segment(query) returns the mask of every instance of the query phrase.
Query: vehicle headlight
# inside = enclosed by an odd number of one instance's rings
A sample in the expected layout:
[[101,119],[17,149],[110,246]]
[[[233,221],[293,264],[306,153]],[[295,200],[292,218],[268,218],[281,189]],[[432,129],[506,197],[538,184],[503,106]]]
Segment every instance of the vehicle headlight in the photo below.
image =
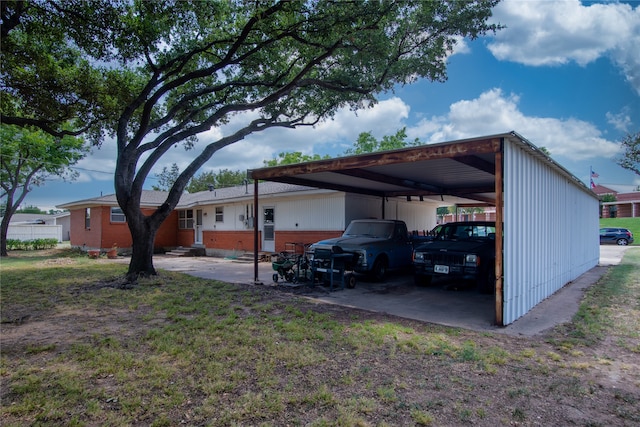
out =
[[471,264],[478,265],[479,263],[479,258],[477,255],[473,254],[469,254],[465,256],[465,263],[467,264]]
[[414,260],[417,261],[424,261],[424,253],[420,252],[414,252]]

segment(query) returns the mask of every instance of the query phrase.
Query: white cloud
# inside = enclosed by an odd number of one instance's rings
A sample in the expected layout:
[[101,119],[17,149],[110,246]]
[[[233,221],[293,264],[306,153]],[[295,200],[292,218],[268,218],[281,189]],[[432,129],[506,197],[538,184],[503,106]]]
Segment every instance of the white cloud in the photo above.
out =
[[622,71],[631,85],[640,93],[640,22],[640,6],[633,7],[628,4],[612,3],[584,5],[578,0],[548,1],[527,1],[505,0],[494,9],[493,21],[505,25],[505,29],[498,31],[493,40],[488,47],[495,57],[501,60],[507,60],[533,66],[549,66],[565,64],[573,61],[582,66],[590,63],[603,56],[608,56]]
[[559,156],[575,160],[603,157],[609,159],[618,153],[619,145],[602,137],[601,132],[593,124],[573,118],[565,119],[527,116],[518,109],[519,96],[513,95],[505,96],[500,89],[493,89],[483,93],[476,99],[459,101],[451,105],[448,113],[444,116],[434,117],[420,121],[417,126],[407,130],[410,138],[417,137],[426,142],[433,143],[501,133],[515,130],[536,145],[546,147],[554,157]]
[[[339,110],[333,119],[321,122],[313,127],[302,127],[295,129],[273,128],[253,134],[216,152],[200,171],[211,171],[216,172],[221,169],[228,169],[232,171],[263,167],[265,161],[276,157],[281,152],[299,151],[310,156],[314,153],[336,155],[342,153],[354,143],[361,132],[370,132],[377,138],[387,135],[395,134],[397,130],[405,126],[404,121],[408,118],[410,107],[398,97],[392,97],[355,113],[347,108]],[[163,167],[169,167],[175,162],[182,171],[203,150],[206,145],[238,129],[256,116],[253,112],[233,117],[230,123],[221,128],[214,128],[202,134],[192,150],[187,150],[180,144],[170,150],[153,169],[150,178],[154,179],[156,174],[161,172]],[[75,182],[112,181],[116,162],[116,148],[114,140],[106,140],[100,149],[95,148],[90,156],[78,163],[79,179]]]
[[74,182],[81,183],[100,181],[113,181],[116,162],[116,148],[115,144],[111,143],[111,140],[106,140],[100,148],[93,147],[89,155],[82,159],[76,164],[74,169],[80,174]]
[[[375,137],[380,138],[385,135],[394,134],[404,126],[404,122],[409,116],[410,107],[399,98],[395,97],[382,101],[370,107],[354,112],[346,108],[339,110],[333,119],[323,121],[312,127],[301,127],[294,129],[273,128],[250,135],[244,140],[231,145],[215,153],[204,168],[215,170],[222,168],[241,170],[263,166],[263,161],[275,158],[281,152],[293,152],[298,151],[308,155],[325,153],[333,155],[342,153],[355,142],[360,132],[371,132]],[[248,121],[248,116],[236,116],[229,125],[229,129],[236,128]]]
[[621,112],[616,114],[609,112],[606,113],[606,116],[608,123],[615,127],[618,131],[619,130],[623,132],[627,132],[632,125],[632,121],[630,115],[629,117],[628,108]]
[[466,54],[471,53],[471,49],[468,44],[466,39],[464,37],[460,36],[454,36],[455,42],[456,42],[454,46],[453,50],[449,57],[458,54]]

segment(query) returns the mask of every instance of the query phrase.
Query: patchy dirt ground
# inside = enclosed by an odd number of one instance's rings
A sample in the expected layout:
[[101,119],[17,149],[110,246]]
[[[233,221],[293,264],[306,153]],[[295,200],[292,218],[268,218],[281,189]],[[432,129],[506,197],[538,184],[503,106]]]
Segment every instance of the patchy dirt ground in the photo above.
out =
[[[213,397],[194,384],[194,373],[188,365],[176,370],[170,381],[180,384],[181,403],[165,404],[164,425],[426,425],[449,426],[469,425],[584,426],[640,426],[640,357],[637,332],[620,336],[615,333],[595,345],[568,344],[567,327],[537,338],[517,338],[496,334],[451,329],[385,315],[303,300],[292,293],[265,286],[233,285],[237,287],[232,303],[238,324],[251,319],[282,319],[293,322],[297,319],[289,307],[293,304],[300,313],[313,313],[337,323],[341,334],[357,333],[361,325],[394,325],[386,335],[372,335],[371,345],[349,342],[340,348],[327,339],[303,340],[302,344],[317,356],[317,362],[293,368],[276,364],[274,368],[276,383],[266,386],[260,372],[247,366],[233,388],[224,390]],[[74,304],[52,302],[48,308],[42,308],[21,304],[3,304],[2,311],[2,425],[38,424],[37,410],[25,413],[9,411],[11,405],[21,404],[14,371],[29,366],[43,369],[71,355],[75,345],[96,343],[96,338],[115,337],[124,344],[144,341],[151,330],[170,326],[179,321],[164,310],[157,310],[141,303],[125,307],[106,304],[89,308]],[[90,396],[103,396],[100,410],[117,412],[125,409],[112,398],[122,385],[105,373],[93,372],[86,375],[85,393]],[[238,404],[249,396],[266,395],[270,389],[282,399],[276,411],[262,401],[262,405]],[[94,282],[73,289],[78,303],[83,297],[114,286],[113,282]],[[134,425],[153,425],[159,414],[134,411],[127,423]],[[111,423],[102,413],[99,419],[78,417],[79,424]],[[53,259],[45,262],[62,265],[74,260]],[[128,290],[114,290],[114,295],[126,299]],[[51,424],[66,424],[64,414],[61,419],[53,419]],[[629,313],[639,309],[632,300]],[[143,344],[133,352],[150,350]],[[162,399],[163,390],[156,390],[158,399]],[[297,348],[301,343],[294,340],[289,343]],[[262,360],[258,349],[254,358]],[[299,400],[295,396],[315,396]],[[236,408],[232,414],[224,408]],[[238,367],[248,362],[237,361]],[[250,294],[252,303],[245,303]]]

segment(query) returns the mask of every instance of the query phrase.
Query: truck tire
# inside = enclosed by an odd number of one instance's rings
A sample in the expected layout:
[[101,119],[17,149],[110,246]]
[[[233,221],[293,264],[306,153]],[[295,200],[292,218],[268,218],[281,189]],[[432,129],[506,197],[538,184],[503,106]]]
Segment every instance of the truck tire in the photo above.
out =
[[495,284],[496,280],[495,273],[493,268],[489,268],[478,282],[478,289],[480,293],[485,294],[491,294],[495,292]]
[[356,284],[356,278],[353,273],[349,273],[344,275],[344,280],[346,288],[352,289],[355,288]]
[[382,282],[386,276],[388,264],[386,258],[383,256],[377,258],[375,262],[371,271],[371,275],[375,281]]

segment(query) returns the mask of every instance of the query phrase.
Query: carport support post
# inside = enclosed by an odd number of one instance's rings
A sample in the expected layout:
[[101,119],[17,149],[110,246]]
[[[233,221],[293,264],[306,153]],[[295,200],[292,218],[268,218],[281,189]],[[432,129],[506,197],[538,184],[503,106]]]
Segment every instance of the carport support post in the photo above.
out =
[[496,225],[495,248],[496,257],[495,262],[495,317],[497,326],[503,326],[503,234],[503,166],[502,168],[504,143],[505,142],[501,141],[499,150],[495,153],[495,169],[496,217]]
[[257,225],[258,221],[258,179],[254,179],[254,208],[253,219],[254,241],[254,283],[257,283],[259,279],[258,276],[258,256],[259,248],[258,229]]

